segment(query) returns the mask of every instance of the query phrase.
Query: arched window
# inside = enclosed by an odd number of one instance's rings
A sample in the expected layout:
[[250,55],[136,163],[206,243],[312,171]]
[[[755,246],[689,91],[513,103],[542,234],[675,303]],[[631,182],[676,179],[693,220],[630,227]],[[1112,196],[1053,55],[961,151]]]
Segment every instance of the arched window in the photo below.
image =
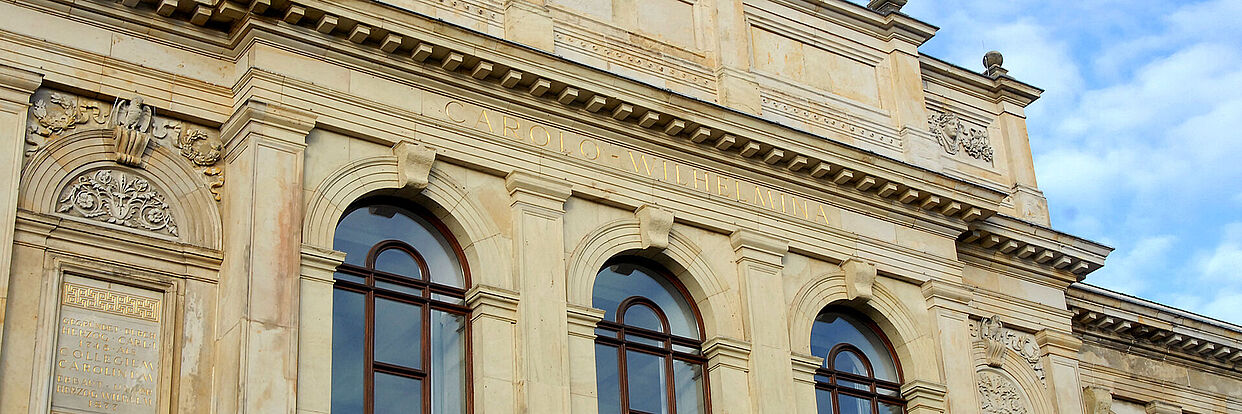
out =
[[336,270],[333,300],[332,373],[332,412],[346,414],[422,413],[459,414],[467,412],[467,323],[468,309],[464,304],[465,289],[470,281],[461,251],[439,222],[422,210],[402,207],[394,202],[360,205],[347,212],[337,227],[333,247],[346,253],[345,261]]
[[594,283],[593,306],[606,312],[596,329],[596,359],[599,414],[635,413],[692,414],[709,412],[706,395],[705,358],[701,355],[702,327],[694,307],[687,299],[683,288],[656,264],[640,258],[619,258],[609,262],[600,270]]
[[811,344],[812,354],[823,358],[824,362],[815,374],[818,414],[900,414],[905,412],[905,402],[900,395],[901,377],[900,368],[889,343],[877,327],[861,315],[848,309],[826,308],[817,316],[812,329]]

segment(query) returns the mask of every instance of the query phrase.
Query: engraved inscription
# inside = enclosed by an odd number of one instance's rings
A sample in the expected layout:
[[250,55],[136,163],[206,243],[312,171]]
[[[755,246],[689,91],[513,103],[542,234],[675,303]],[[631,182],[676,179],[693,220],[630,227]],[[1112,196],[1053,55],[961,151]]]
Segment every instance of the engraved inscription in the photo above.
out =
[[157,411],[160,370],[160,338],[162,295],[158,292],[67,275],[61,289],[61,307],[52,388],[51,413],[153,413]]

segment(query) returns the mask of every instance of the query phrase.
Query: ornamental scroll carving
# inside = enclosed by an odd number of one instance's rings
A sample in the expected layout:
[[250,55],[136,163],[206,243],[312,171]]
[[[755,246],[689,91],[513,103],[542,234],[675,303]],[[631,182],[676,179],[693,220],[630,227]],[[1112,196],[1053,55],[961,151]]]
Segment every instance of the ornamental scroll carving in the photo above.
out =
[[993,162],[994,152],[987,134],[986,130],[966,126],[955,113],[937,113],[933,112],[928,119],[929,127],[938,144],[950,155],[954,155],[963,152],[970,157],[989,163]]
[[979,371],[977,380],[982,413],[989,414],[1026,414],[1030,412],[1019,390],[1012,381],[996,373],[988,371]]
[[1011,350],[1027,363],[1042,382],[1046,385],[1046,376],[1040,360],[1038,345],[1032,335],[1004,327],[998,315],[978,321],[971,321],[970,326],[971,337],[983,343],[986,349],[986,356],[988,365],[994,367],[1000,366],[1005,350]]
[[28,157],[39,150],[49,141],[57,139],[75,131],[79,125],[91,123],[99,127],[104,125],[108,122],[109,114],[103,110],[101,103],[55,92],[48,93],[36,93],[33,98],[27,125],[27,130],[25,154]]
[[163,195],[153,189],[147,180],[133,176],[118,170],[98,170],[79,177],[61,193],[58,203],[57,212],[132,228],[156,232],[165,232],[173,236],[178,236],[178,228]]

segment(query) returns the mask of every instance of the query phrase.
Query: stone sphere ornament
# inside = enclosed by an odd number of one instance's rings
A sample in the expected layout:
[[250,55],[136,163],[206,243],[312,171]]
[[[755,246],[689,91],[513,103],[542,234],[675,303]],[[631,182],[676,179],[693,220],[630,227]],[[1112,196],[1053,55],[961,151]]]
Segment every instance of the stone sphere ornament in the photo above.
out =
[[995,67],[1002,67],[1003,63],[1003,56],[1000,52],[996,51],[990,51],[985,54],[983,58],[983,62],[985,69],[991,69]]

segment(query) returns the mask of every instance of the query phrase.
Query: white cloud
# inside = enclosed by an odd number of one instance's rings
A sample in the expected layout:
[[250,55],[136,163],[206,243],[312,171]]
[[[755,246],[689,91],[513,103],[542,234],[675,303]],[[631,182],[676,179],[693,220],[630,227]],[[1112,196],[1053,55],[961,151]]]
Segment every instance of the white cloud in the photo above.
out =
[[1165,261],[1176,242],[1176,237],[1168,235],[1141,238],[1135,245],[1120,256],[1109,257],[1105,267],[1091,274],[1086,281],[1091,284],[1103,286],[1132,295],[1142,295],[1148,293],[1151,283],[1143,277],[1148,271],[1167,267]]
[[1198,271],[1201,275],[1201,281],[1218,284],[1222,283],[1242,286],[1242,222],[1227,224],[1224,229],[1224,234],[1221,241],[1210,254],[1205,255],[1199,259]]

